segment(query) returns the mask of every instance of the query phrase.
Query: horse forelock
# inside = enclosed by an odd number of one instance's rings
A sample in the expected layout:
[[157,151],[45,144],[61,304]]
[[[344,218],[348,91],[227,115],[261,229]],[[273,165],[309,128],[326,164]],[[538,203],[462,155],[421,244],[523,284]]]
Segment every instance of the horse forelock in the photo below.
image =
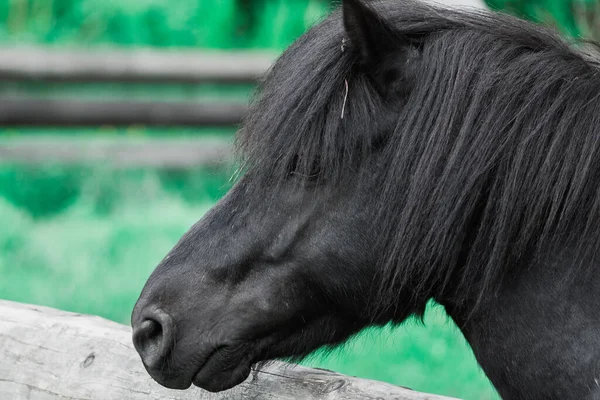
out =
[[[381,176],[381,193],[375,197],[380,217],[375,223],[382,235],[381,288],[377,299],[383,309],[393,307],[394,292],[409,290],[417,304],[432,297],[458,305],[470,304],[473,310],[499,289],[502,278],[519,272],[517,266],[540,259],[548,249],[568,246],[578,259],[595,254],[600,247],[600,197],[596,186],[600,179],[600,74],[597,60],[547,29],[503,15],[471,11],[446,10],[415,1],[384,2],[375,7],[400,33],[420,40],[421,66],[408,99],[399,110],[390,110],[358,63],[357,54],[348,49],[339,11],[305,34],[281,56],[265,79],[237,140],[237,148],[246,169],[265,184],[275,184],[288,178],[291,168],[304,175],[316,174],[330,184],[339,184],[372,158],[372,151],[381,151],[379,158],[388,171]],[[376,149],[381,143],[382,125],[392,116],[391,130],[384,132],[384,149]]]

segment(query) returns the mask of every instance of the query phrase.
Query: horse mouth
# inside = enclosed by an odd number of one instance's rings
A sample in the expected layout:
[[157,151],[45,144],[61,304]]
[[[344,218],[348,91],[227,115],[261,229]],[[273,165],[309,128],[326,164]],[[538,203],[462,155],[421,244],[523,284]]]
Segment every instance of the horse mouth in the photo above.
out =
[[198,370],[193,377],[192,381],[193,385],[214,393],[230,389],[244,382],[250,374],[252,363],[247,354],[239,349],[232,348],[225,346],[219,346],[208,354]]

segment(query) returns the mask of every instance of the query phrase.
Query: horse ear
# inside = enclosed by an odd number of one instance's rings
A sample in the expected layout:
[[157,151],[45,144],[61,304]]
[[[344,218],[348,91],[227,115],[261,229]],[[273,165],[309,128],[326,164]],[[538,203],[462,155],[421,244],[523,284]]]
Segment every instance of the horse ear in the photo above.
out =
[[[343,18],[345,31],[352,46],[359,53],[362,64],[366,66],[369,72],[377,78],[395,76],[397,77],[397,66],[405,65],[410,52],[413,47],[410,40],[396,30],[371,7],[361,0],[343,0]],[[391,82],[379,82],[386,85]]]

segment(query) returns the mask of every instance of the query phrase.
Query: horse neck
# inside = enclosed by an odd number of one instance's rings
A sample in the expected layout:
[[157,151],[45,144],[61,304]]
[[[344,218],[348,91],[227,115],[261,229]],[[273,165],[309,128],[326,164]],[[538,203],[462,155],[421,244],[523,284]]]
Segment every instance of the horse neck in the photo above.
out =
[[487,302],[475,316],[467,318],[469,313],[445,303],[447,311],[457,324],[470,344],[479,363],[502,397],[506,399],[600,399],[600,268],[595,268],[600,260],[589,261],[581,270],[586,273],[573,274],[573,260],[563,257],[549,256],[547,260],[518,268],[521,273],[504,282],[497,296]]

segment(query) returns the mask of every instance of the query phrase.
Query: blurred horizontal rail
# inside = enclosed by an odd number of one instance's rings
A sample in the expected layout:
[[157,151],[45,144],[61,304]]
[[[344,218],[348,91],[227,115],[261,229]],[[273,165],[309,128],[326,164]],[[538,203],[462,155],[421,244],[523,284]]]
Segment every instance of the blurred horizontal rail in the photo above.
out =
[[209,126],[213,127],[230,126],[239,124],[247,113],[248,106],[246,102],[201,102],[179,101],[83,101],[56,99],[16,98],[0,97],[0,127],[15,126],[75,126],[79,127],[104,125],[117,126],[145,125],[152,126]]
[[119,51],[111,50],[70,50],[39,48],[0,48],[0,80],[9,81],[85,82],[128,82],[151,83],[256,83],[266,72],[276,57],[272,54],[251,52],[210,52],[133,49]]
[[32,164],[41,163],[84,164],[97,162],[106,163],[119,167],[190,168],[204,166],[223,166],[230,165],[233,161],[233,154],[230,141],[223,138],[212,137],[208,138],[149,139],[133,139],[126,137],[91,139],[56,138],[35,136],[28,138],[9,138],[0,141],[0,163],[25,163]]

